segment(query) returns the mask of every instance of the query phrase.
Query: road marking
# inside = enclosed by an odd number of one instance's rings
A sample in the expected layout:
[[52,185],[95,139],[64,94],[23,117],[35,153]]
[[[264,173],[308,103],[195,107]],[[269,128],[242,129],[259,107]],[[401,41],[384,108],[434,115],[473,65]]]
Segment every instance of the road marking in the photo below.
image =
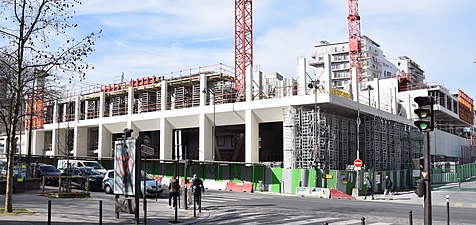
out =
[[455,202],[454,206],[455,204],[455,207],[462,207],[463,203],[461,202]]
[[218,221],[213,223],[220,224],[226,224],[235,222],[246,221],[252,221],[258,218],[268,216],[265,214],[258,214],[252,213],[254,214],[248,214],[248,216],[244,217],[243,214],[238,216],[240,216],[240,218],[228,219],[227,219],[223,221]]
[[369,225],[393,225],[390,223],[376,222],[378,223],[372,223]]
[[[327,222],[331,220],[335,220],[338,218],[316,218],[314,219],[304,220],[298,221],[294,221],[291,223],[289,224],[297,225],[314,224],[318,222]],[[279,222],[278,220],[277,222]]]
[[472,207],[475,208],[476,208],[476,203],[472,203]]
[[346,221],[341,221],[333,223],[330,223],[330,225],[347,225],[359,223],[362,221],[360,220],[348,220]]

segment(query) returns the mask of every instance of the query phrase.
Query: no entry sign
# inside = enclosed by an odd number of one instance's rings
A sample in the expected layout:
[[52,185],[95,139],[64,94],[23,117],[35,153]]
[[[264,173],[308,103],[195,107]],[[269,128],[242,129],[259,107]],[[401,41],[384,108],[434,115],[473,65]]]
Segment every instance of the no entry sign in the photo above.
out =
[[362,167],[363,163],[361,159],[355,159],[354,162],[354,166],[356,167],[360,167],[358,168]]

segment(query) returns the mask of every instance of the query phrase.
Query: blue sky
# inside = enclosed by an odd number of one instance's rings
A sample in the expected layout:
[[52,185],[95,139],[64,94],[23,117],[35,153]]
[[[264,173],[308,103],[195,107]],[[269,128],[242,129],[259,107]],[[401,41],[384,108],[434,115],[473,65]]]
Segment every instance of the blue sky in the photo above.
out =
[[[93,84],[105,84],[120,80],[120,75],[124,72],[126,80],[143,76],[163,74],[189,68],[220,63],[233,66],[234,62],[233,50],[234,46],[234,0],[143,0],[139,2],[130,0],[88,0],[76,8],[77,12],[75,18],[79,25],[79,29],[74,31],[79,35],[102,29],[103,33],[97,42],[96,52],[86,60],[94,65],[95,69],[87,72],[86,83]],[[427,82],[443,84],[454,93],[460,88],[476,100],[476,63],[476,45],[475,41],[476,33],[476,1],[472,0],[402,0],[398,1],[378,0],[360,0],[359,5],[359,13],[361,17],[361,32],[380,44],[386,56],[392,58],[403,55],[408,56],[418,63],[425,71]],[[301,56],[309,58],[313,52],[313,47],[320,41],[338,42],[347,41],[347,0],[253,0],[254,64],[260,65],[263,72],[278,72],[288,77],[296,77],[297,58]]]

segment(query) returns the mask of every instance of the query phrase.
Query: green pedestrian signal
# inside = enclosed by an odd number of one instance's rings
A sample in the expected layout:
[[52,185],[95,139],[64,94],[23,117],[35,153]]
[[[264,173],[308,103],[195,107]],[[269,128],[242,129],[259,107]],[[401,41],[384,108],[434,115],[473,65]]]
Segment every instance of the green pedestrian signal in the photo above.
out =
[[433,131],[434,129],[434,110],[433,112],[434,99],[430,96],[419,96],[421,97],[416,97],[415,96],[414,101],[418,104],[419,108],[415,109],[414,112],[418,117],[418,120],[415,121],[414,124],[420,131],[425,132]]

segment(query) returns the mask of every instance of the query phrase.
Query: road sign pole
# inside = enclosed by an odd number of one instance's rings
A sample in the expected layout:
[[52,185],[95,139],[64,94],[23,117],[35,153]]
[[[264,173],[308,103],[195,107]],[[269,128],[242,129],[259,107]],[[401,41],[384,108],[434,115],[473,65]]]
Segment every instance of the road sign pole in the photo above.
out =
[[424,135],[424,171],[427,172],[427,178],[425,179],[424,180],[426,188],[425,192],[424,201],[424,224],[427,225],[432,225],[432,213],[431,192],[431,165],[430,144],[430,137],[429,132],[425,132]]

